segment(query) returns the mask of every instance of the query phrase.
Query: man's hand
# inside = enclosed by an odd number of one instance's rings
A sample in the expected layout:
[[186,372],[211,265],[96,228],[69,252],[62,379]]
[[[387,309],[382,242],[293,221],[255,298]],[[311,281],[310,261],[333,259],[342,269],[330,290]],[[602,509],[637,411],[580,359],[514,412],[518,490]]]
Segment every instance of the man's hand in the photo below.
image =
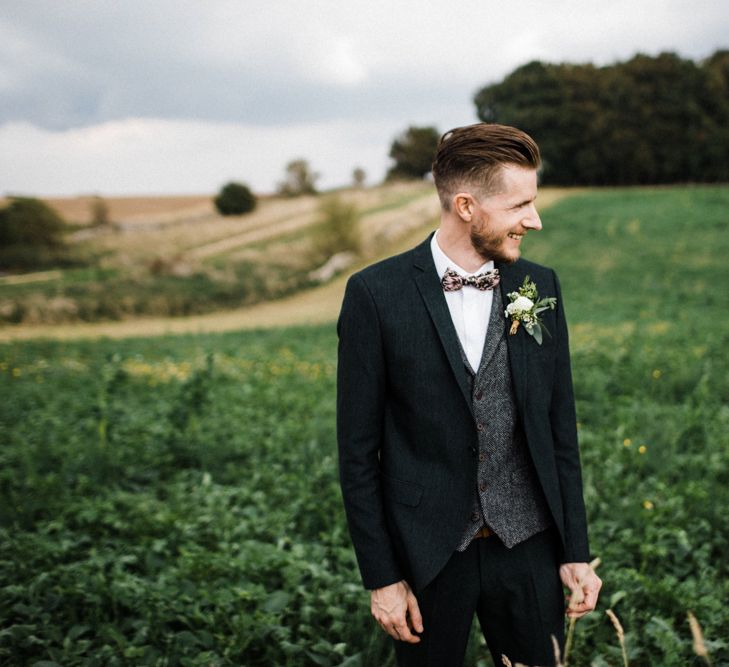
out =
[[571,592],[569,603],[566,610],[566,615],[571,618],[579,618],[595,609],[602,582],[589,563],[567,563],[561,565],[559,571],[562,582]]
[[423,633],[422,619],[416,598],[406,581],[403,580],[382,588],[376,589],[371,592],[371,613],[382,628],[395,639],[412,643],[418,643],[421,639],[412,632]]

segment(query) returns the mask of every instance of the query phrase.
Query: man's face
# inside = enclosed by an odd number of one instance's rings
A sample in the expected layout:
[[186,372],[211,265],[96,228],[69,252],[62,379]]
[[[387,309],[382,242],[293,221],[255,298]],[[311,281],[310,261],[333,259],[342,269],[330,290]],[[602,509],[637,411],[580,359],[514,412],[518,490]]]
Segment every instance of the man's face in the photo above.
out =
[[504,165],[496,182],[500,184],[495,193],[478,199],[474,199],[475,205],[471,222],[470,237],[473,247],[485,261],[492,260],[505,263],[512,263],[519,258],[521,241],[529,230],[541,230],[542,224],[534,204],[537,194],[537,170],[511,165]]

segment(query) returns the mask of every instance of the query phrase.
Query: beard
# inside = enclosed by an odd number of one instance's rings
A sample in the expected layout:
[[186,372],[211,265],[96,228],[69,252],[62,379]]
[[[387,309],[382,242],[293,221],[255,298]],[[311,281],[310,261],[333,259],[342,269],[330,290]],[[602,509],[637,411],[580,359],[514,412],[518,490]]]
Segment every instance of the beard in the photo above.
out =
[[489,230],[486,222],[483,219],[477,228],[474,224],[470,230],[470,239],[472,246],[477,253],[486,261],[492,260],[496,262],[510,264],[514,262],[518,259],[520,254],[518,249],[509,253],[506,248],[507,232],[500,234]]

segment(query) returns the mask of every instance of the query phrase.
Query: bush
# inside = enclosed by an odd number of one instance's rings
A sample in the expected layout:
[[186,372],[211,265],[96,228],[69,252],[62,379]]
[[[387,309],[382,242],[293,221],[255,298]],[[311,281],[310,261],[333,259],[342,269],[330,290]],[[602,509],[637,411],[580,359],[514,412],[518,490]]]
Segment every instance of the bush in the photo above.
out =
[[61,247],[63,243],[62,235],[64,222],[60,215],[40,200],[33,198],[13,197],[8,205],[0,211],[0,242],[4,245],[21,245],[55,247]]
[[245,184],[234,182],[230,182],[223,187],[218,195],[214,200],[214,204],[221,215],[239,215],[247,213],[255,209],[257,201],[255,196]]
[[63,258],[65,245],[63,237],[64,221],[60,215],[40,200],[33,198],[13,197],[5,208],[0,209],[0,268],[35,268],[52,264]]
[[101,196],[95,196],[90,204],[91,224],[95,226],[106,226],[111,223],[110,212],[107,202]]
[[321,259],[328,258],[337,253],[347,251],[358,255],[361,249],[361,238],[358,224],[360,215],[356,206],[352,203],[335,196],[330,196],[323,200],[319,208],[319,214],[322,221],[315,240],[316,251]]

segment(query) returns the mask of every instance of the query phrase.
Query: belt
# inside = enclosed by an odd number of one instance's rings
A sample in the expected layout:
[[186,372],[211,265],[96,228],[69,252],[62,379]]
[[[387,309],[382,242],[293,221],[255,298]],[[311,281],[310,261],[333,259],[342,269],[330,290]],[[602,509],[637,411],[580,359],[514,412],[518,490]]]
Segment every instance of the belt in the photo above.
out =
[[491,535],[493,535],[493,531],[491,531],[488,527],[484,526],[478,532],[474,537],[474,539],[483,538],[487,538]]

